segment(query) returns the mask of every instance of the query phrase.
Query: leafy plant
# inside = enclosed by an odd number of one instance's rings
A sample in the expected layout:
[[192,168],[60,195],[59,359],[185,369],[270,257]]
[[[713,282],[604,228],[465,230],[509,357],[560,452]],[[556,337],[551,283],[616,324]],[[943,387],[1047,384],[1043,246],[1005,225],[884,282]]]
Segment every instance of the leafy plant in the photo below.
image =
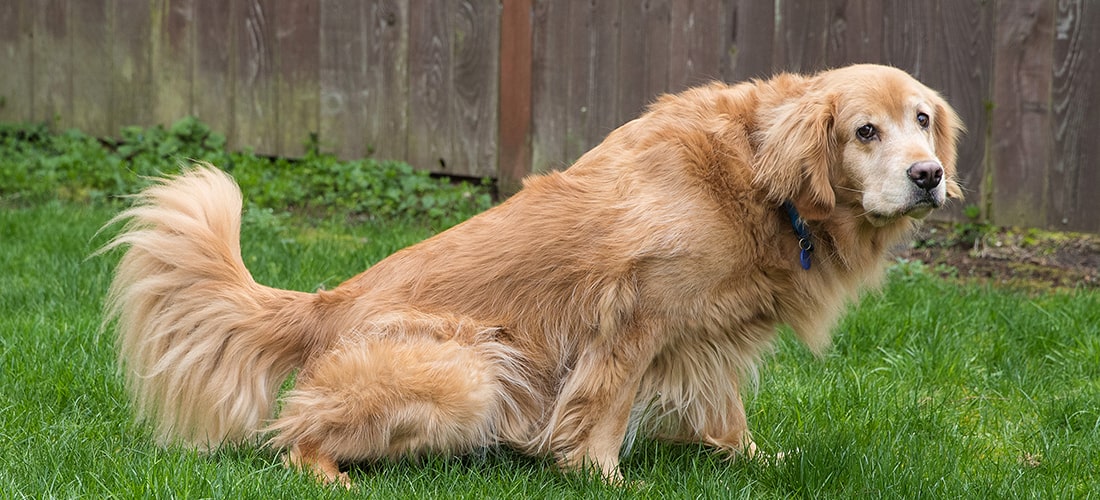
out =
[[433,177],[400,161],[368,159],[344,161],[320,151],[318,137],[310,136],[306,156],[299,160],[263,157],[247,152],[227,152],[226,139],[192,116],[167,127],[125,127],[117,139],[101,141],[76,130],[53,134],[45,124],[0,124],[0,199],[32,201],[56,198],[81,201],[107,201],[139,191],[154,177],[170,173],[196,161],[208,161],[234,174],[249,206],[281,210],[288,208],[318,215],[342,214],[369,219],[398,217],[416,219],[436,228],[448,227],[491,206],[489,180],[474,184]]

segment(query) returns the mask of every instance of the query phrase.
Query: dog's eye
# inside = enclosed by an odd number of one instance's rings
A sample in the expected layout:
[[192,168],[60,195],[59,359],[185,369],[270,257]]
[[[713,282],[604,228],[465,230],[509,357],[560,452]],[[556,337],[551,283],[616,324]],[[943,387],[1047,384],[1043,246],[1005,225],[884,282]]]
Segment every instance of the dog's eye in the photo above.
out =
[[930,120],[929,116],[925,113],[919,112],[916,117],[919,125],[924,129],[928,128],[929,124],[930,124]]
[[865,124],[856,131],[857,136],[863,141],[866,142],[875,139],[877,135],[877,131],[874,125],[870,124]]

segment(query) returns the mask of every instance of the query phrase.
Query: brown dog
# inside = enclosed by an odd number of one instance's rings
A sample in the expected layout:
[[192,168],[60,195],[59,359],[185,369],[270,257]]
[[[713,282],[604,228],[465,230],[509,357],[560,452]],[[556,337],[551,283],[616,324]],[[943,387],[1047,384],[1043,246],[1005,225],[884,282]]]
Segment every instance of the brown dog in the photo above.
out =
[[[783,323],[815,352],[827,346],[836,319],[861,288],[880,281],[889,250],[909,235],[916,220],[962,193],[955,179],[956,139],[963,125],[940,96],[898,69],[861,64],[808,76],[788,75],[732,86],[715,84],[660,98],[646,114],[616,130],[567,170],[529,179],[523,190],[504,203],[422,243],[400,251],[332,290],[312,294],[272,289],[255,283],[241,260],[239,242],[241,195],[231,178],[206,164],[143,191],[134,207],[117,216],[128,226],[107,248],[127,246],[111,289],[106,313],[117,321],[122,362],[139,416],[154,423],[160,440],[208,448],[273,435],[269,444],[289,451],[288,461],[345,484],[337,463],[430,452],[453,453],[500,443],[531,454],[553,453],[565,469],[595,467],[606,479],[617,479],[620,448],[637,433],[666,439],[701,442],[731,452],[753,449],[739,392]],[[279,415],[272,420],[279,385],[297,368],[301,369]]]

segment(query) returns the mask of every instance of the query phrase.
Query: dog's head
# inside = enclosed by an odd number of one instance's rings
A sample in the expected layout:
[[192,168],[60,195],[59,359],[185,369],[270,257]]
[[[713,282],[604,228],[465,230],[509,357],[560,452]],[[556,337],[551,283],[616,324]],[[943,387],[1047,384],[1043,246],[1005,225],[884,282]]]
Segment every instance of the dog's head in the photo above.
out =
[[882,225],[902,217],[923,218],[950,198],[962,199],[962,191],[956,179],[956,141],[964,128],[956,113],[941,96],[901,70],[877,65],[857,65],[821,73],[804,81],[805,92],[762,112],[761,129],[756,138],[758,147],[754,182],[765,190],[773,201],[792,201],[805,219],[814,220],[826,219],[838,204],[852,207],[873,224]]

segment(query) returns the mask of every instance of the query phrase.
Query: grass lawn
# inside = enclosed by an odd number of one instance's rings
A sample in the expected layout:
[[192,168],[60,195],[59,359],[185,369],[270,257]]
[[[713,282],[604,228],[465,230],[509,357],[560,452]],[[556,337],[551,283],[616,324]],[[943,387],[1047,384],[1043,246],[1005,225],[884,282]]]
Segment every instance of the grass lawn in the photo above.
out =
[[[154,446],[146,430],[136,425],[116,368],[112,333],[99,333],[101,304],[117,254],[87,258],[108,236],[94,234],[116,209],[84,204],[52,202],[0,207],[0,497],[135,497],[314,498],[374,495],[383,498],[671,497],[676,498],[783,497],[1082,498],[1100,493],[1100,292],[1090,291],[1033,296],[943,281],[916,262],[897,265],[882,293],[869,295],[839,326],[834,349],[818,360],[785,334],[761,372],[758,391],[745,401],[755,438],[764,451],[787,453],[783,461],[725,461],[703,447],[640,442],[623,462],[624,475],[636,484],[624,490],[556,471],[548,458],[526,458],[502,449],[460,458],[362,465],[352,471],[353,492],[315,484],[310,478],[285,470],[272,452],[253,448],[222,451],[210,456]],[[335,285],[393,251],[427,236],[430,232],[413,224],[355,224],[290,218],[255,209],[246,214],[242,233],[244,258],[260,283],[307,291]]]

